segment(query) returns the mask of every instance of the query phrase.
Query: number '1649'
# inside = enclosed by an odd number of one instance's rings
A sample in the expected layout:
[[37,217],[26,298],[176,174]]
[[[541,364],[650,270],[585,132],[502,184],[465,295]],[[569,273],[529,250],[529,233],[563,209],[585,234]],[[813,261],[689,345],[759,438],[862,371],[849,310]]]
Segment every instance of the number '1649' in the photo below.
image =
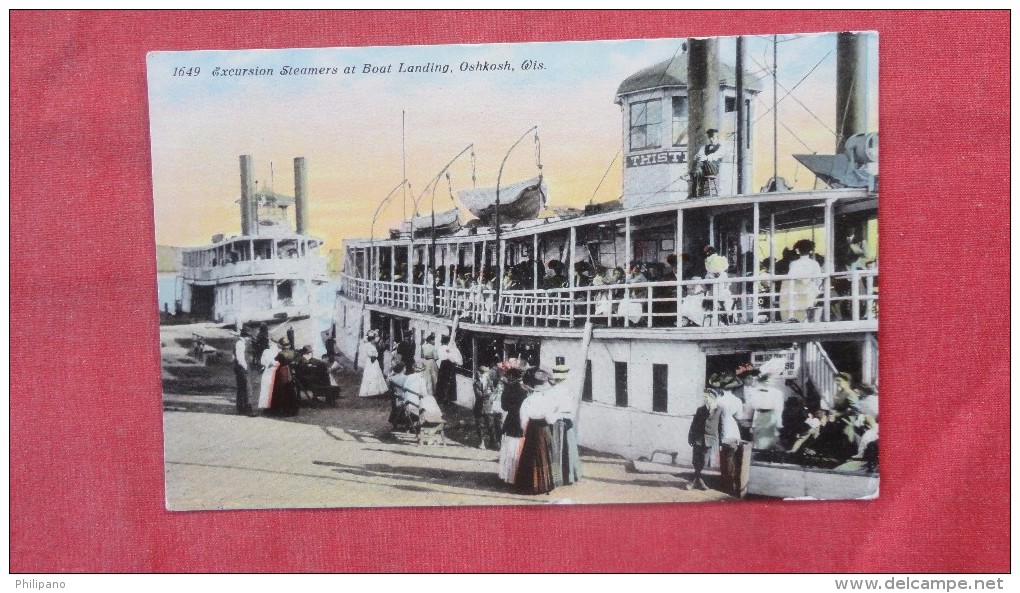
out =
[[201,68],[197,66],[192,67],[175,67],[173,71],[173,76],[196,76],[200,74]]

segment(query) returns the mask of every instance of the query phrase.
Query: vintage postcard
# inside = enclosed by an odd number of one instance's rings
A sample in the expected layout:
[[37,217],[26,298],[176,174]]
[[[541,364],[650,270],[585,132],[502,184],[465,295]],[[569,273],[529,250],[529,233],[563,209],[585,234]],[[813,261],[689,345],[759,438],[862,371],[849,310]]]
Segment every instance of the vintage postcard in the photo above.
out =
[[148,72],[161,333],[167,507],[172,510],[447,505],[568,504],[872,498],[878,495],[878,37],[869,31],[822,34],[584,42],[149,53]]

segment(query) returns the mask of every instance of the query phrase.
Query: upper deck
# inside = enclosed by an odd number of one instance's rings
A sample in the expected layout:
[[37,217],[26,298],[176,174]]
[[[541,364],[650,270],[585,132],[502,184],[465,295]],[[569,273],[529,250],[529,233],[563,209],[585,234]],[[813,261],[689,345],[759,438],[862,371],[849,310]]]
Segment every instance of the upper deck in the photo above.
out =
[[[850,263],[839,257],[850,229],[860,238],[877,216],[877,195],[862,189],[839,189],[702,198],[565,219],[533,221],[499,229],[478,228],[448,236],[348,241],[341,292],[372,307],[412,315],[461,319],[478,326],[548,328],[556,334],[581,325],[587,320],[633,335],[674,334],[734,336],[877,331],[877,261]],[[817,240],[820,264],[791,266],[780,244],[808,236]],[[725,271],[708,273],[700,256],[708,245],[725,259]],[[600,268],[626,269],[626,273],[596,275]],[[809,326],[785,325],[787,321],[812,322]]]
[[238,281],[303,279],[318,282],[327,282],[326,261],[318,252],[323,241],[316,238],[294,234],[265,237],[240,236],[234,237],[205,246],[183,250],[181,274],[185,281],[201,284],[215,284]]

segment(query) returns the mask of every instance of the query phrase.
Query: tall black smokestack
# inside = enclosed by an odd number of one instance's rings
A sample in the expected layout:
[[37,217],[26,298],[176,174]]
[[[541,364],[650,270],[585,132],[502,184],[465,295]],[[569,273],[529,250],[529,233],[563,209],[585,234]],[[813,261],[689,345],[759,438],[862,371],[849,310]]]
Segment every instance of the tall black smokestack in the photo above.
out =
[[243,235],[255,235],[257,226],[255,211],[256,206],[254,193],[253,164],[251,155],[240,155],[240,170],[241,192],[240,208],[241,214],[241,229]]
[[837,136],[836,153],[842,153],[846,139],[855,134],[868,131],[867,112],[867,53],[866,36],[860,33],[842,32],[837,35],[837,64],[836,109]]
[[307,175],[305,157],[297,157],[294,159],[295,205],[296,231],[299,234],[306,234],[308,227],[307,182]]
[[690,38],[688,42],[688,87],[689,109],[688,129],[689,165],[692,176],[695,171],[694,155],[707,143],[707,129],[720,129],[718,120],[719,82],[718,44],[716,39],[700,39]]
[[748,133],[749,128],[747,124],[748,114],[745,102],[745,88],[746,84],[744,68],[745,56],[745,39],[742,35],[736,38],[736,70],[735,75],[736,97],[736,152],[737,176],[736,193],[742,194],[749,192],[748,150]]

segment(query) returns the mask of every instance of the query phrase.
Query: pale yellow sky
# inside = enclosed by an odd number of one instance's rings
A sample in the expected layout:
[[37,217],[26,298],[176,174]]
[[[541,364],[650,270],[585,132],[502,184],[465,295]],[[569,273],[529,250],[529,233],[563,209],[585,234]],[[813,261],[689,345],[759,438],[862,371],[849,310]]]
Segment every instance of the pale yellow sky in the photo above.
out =
[[[369,236],[372,213],[388,191],[402,180],[401,113],[406,117],[407,175],[416,197],[449,159],[473,142],[477,186],[495,186],[499,164],[510,145],[534,124],[539,126],[542,160],[551,205],[586,205],[621,146],[621,110],[613,101],[618,84],[632,73],[673,56],[683,39],[604,42],[213,52],[162,52],[149,55],[149,75],[156,243],[181,246],[204,245],[214,233],[238,234],[239,155],[252,154],[260,186],[270,182],[270,162],[276,192],[293,195],[293,157],[305,156],[308,164],[311,233],[326,240],[327,247],[338,247],[342,239]],[[833,151],[835,64],[835,35],[801,37],[785,36],[779,46],[779,83],[790,88],[816,66],[793,93],[815,116],[789,98],[780,103],[779,119],[801,139],[779,127],[779,173],[800,188],[811,188],[814,179],[790,154]],[[770,114],[755,125],[755,188],[771,177],[772,123]],[[534,143],[528,138],[511,155],[502,178],[511,182],[536,175]],[[595,197],[595,202],[618,198],[621,190],[622,158],[617,158]],[[379,216],[374,235],[383,236],[403,218],[400,195]],[[465,154],[450,170],[453,193],[471,186],[471,158]],[[870,128],[877,129],[877,37],[869,41],[873,61]],[[771,66],[771,47],[767,38],[750,37],[750,54],[762,65]],[[211,76],[216,68],[274,68],[274,76]],[[338,68],[338,74],[280,76],[283,66]],[[510,62],[513,71],[461,71],[461,64]],[[427,67],[449,65],[450,72],[398,73],[400,62]],[[436,211],[452,207],[445,177],[436,191]],[[765,83],[755,112],[762,114],[772,101],[770,78]],[[721,60],[733,63],[732,38],[720,43]],[[173,76],[174,67],[201,67],[198,75]],[[389,73],[365,74],[363,65],[392,66]],[[543,63],[542,70],[523,70],[525,59]],[[430,192],[418,209],[427,214]],[[747,70],[757,72],[761,66],[749,60]],[[355,73],[343,74],[344,66],[354,67]]]

